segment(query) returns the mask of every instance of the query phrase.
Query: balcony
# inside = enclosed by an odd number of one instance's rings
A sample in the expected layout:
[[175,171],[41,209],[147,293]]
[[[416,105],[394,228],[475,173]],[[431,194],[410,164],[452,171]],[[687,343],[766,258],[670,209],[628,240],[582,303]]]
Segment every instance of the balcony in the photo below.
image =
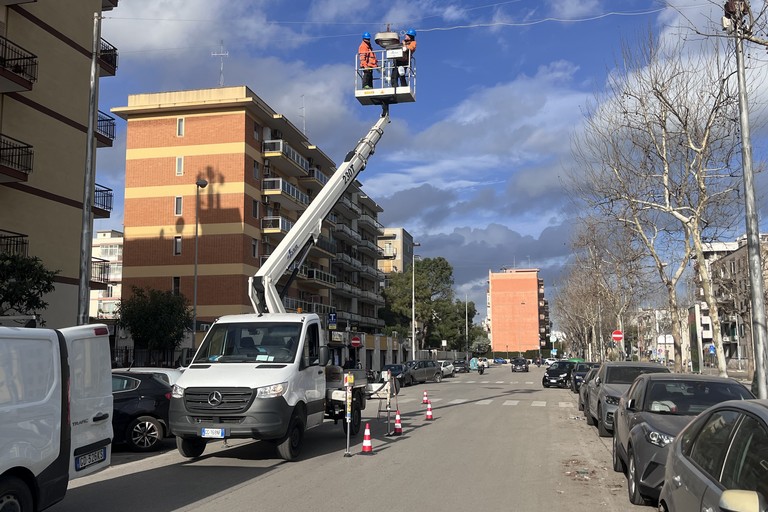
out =
[[299,273],[300,276],[307,280],[302,283],[308,285],[314,284],[327,288],[335,288],[336,284],[336,277],[328,272],[306,266],[302,266]]
[[95,183],[93,210],[94,218],[103,219],[109,218],[113,207],[113,190],[107,187]]
[[358,226],[372,230],[378,235],[383,233],[384,227],[375,219],[369,215],[363,213],[358,219]]
[[337,244],[326,237],[322,236],[318,237],[317,243],[313,246],[313,250],[323,253],[320,256],[330,257],[335,255],[337,251]]
[[7,136],[0,134],[0,183],[5,182],[26,182],[28,179],[28,175],[32,172],[34,152],[32,146]]
[[97,141],[97,147],[112,147],[115,137],[115,118],[99,110],[96,128],[95,132]]
[[4,230],[0,230],[0,253],[5,254],[24,256],[28,256],[28,252],[29,240],[27,235]]
[[35,55],[14,44],[4,37],[0,37],[0,93],[4,93],[24,91],[30,91],[37,78],[38,59]]
[[383,256],[383,250],[370,240],[362,239],[360,243],[356,246],[359,252],[363,252],[377,259],[381,259]]
[[292,227],[294,223],[282,216],[271,216],[269,217],[265,217],[261,219],[261,229],[264,234],[286,234]]
[[109,76],[115,76],[118,64],[118,53],[117,48],[102,38],[100,44],[99,58],[98,60],[100,68],[99,77]]
[[103,259],[92,257],[91,260],[91,268],[90,285],[91,289],[106,290],[108,287],[110,272],[110,262]]
[[300,178],[302,182],[309,189],[314,190],[318,190],[327,184],[330,179],[316,167],[310,167],[308,171],[308,175]]
[[355,204],[347,197],[342,197],[335,205],[336,210],[342,215],[350,219],[355,219],[360,216],[361,212],[360,208]]
[[338,224],[333,231],[335,238],[348,241],[354,244],[359,243],[362,239],[360,235],[349,227],[343,224]]
[[310,201],[309,196],[301,191],[296,187],[282,178],[266,178],[262,180],[262,191],[264,195],[264,202],[279,200],[281,207],[292,211],[303,210],[309,205]]
[[102,0],[102,11],[110,11],[118,6],[118,0]]
[[265,168],[270,167],[276,167],[286,175],[296,177],[309,175],[309,161],[289,145],[283,139],[279,140],[268,140],[263,143],[262,149],[265,159]]

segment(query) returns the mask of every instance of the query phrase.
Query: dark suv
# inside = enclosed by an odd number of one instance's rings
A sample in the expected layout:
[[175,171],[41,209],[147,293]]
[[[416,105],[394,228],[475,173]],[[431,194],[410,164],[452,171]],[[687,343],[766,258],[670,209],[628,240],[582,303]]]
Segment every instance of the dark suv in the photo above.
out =
[[572,361],[556,361],[547,368],[542,380],[543,387],[547,388],[551,386],[562,387],[567,387],[570,385],[571,373],[576,363]]
[[529,372],[529,365],[527,359],[523,358],[513,358],[511,361],[511,372]]
[[456,373],[468,373],[469,371],[469,365],[468,365],[466,360],[462,359],[460,360],[454,360],[453,364]]

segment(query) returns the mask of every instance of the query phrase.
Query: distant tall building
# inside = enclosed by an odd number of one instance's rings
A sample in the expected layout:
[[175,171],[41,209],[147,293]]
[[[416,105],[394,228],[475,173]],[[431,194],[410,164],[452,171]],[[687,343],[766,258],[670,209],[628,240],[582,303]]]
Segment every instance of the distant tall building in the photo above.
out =
[[548,304],[544,297],[544,282],[538,276],[539,269],[506,269],[500,272],[489,272],[488,306],[488,316],[487,323],[492,350],[496,352],[509,352],[511,356],[530,350],[539,350],[542,341],[546,342],[549,332],[549,319]]
[[378,246],[381,251],[381,257],[378,262],[378,269],[385,274],[396,273],[402,273],[411,266],[413,259],[414,245],[414,241],[412,236],[409,232],[402,228],[385,227],[382,234],[378,236]]
[[[54,280],[55,291],[43,298],[50,305],[40,313],[47,327],[60,327],[77,324],[81,259],[89,259],[89,254],[82,254],[81,236],[86,236],[88,244],[92,235],[83,232],[83,218],[87,147],[92,141],[88,141],[90,73],[92,58],[94,12],[108,11],[117,6],[118,0],[5,0],[0,3],[0,183],[0,252],[21,254],[40,258],[46,269],[59,272]],[[98,58],[98,77],[114,76],[117,68],[117,49],[102,38]],[[97,184],[93,193],[93,219],[109,218],[112,207],[112,190]],[[111,147],[114,139],[114,118],[98,111],[95,138],[97,147]],[[91,275],[90,290],[106,289],[107,266],[98,261],[86,261]]]
[[[195,249],[197,245],[197,331],[202,331],[220,315],[253,312],[248,295],[248,282],[336,170],[335,164],[282,114],[277,113],[246,86],[130,95],[127,106],[112,110],[127,121],[124,264],[123,269],[124,295],[132,285],[181,293],[193,303],[195,283]],[[354,183],[323,223],[321,235],[282,299],[287,311],[317,312],[324,321],[334,311],[337,322],[332,333],[379,332],[385,323],[378,318],[378,308],[384,304],[378,287],[384,276],[377,268],[379,253],[376,241],[383,227],[376,221],[381,208]],[[332,343],[345,344],[346,338],[334,334]],[[284,276],[278,289],[287,281]]]
[[91,290],[90,295],[90,304],[89,313],[90,317],[98,319],[116,319],[116,309],[121,299],[122,289],[122,265],[123,243],[123,233],[115,230],[97,231],[92,243],[92,258],[108,265],[109,270],[106,289]]

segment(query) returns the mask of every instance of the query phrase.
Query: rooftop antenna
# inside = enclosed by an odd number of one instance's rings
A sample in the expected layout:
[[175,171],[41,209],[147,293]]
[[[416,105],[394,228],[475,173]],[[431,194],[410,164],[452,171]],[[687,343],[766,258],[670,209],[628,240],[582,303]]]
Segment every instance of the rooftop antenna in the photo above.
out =
[[301,98],[302,103],[300,108],[301,112],[301,116],[303,125],[302,131],[303,133],[305,137],[306,135],[306,127],[305,106],[305,95],[303,94],[302,93]]
[[228,51],[224,51],[223,41],[221,39],[219,52],[212,52],[211,55],[215,57],[220,57],[221,62],[220,66],[220,70],[219,87],[224,87],[224,57],[228,57]]

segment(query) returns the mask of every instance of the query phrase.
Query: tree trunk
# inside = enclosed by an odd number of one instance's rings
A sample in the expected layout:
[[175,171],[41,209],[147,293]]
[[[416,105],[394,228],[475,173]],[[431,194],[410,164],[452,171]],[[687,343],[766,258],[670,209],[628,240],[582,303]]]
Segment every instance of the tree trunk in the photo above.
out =
[[[682,353],[681,332],[679,318],[679,309],[677,301],[677,294],[673,282],[667,280],[666,285],[668,294],[669,312],[671,319],[671,325],[673,340],[674,370],[676,373],[680,373],[682,369]],[[667,360],[664,364],[668,364]]]

